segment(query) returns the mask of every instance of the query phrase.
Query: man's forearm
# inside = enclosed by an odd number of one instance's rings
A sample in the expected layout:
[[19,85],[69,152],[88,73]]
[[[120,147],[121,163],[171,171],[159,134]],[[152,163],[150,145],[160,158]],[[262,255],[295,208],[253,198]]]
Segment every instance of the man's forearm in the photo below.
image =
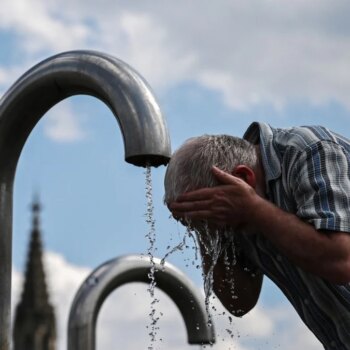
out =
[[265,236],[269,240],[288,258],[298,266],[310,272],[335,283],[345,283],[350,281],[350,236],[348,233],[329,231],[318,231],[311,225],[304,222],[295,215],[284,211],[262,198],[260,196],[257,204],[251,218],[250,229]]

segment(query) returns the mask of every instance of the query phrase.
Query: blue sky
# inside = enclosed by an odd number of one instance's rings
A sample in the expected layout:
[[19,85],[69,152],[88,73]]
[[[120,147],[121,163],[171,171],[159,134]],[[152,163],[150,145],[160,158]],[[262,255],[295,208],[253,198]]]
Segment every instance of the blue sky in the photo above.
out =
[[[350,5],[345,1],[314,0],[310,1],[263,0],[176,1],[79,1],[13,0],[2,5],[0,13],[0,93],[4,93],[16,79],[34,64],[56,53],[76,49],[92,49],[106,52],[127,62],[140,72],[152,86],[167,121],[174,150],[187,138],[205,133],[227,133],[240,136],[253,120],[264,121],[276,127],[312,124],[321,124],[350,137],[349,87],[350,25],[347,19]],[[15,182],[13,260],[16,273],[20,276],[24,266],[31,221],[29,206],[35,192],[39,194],[44,208],[42,214],[43,239],[47,250],[65,259],[68,271],[86,271],[115,256],[133,253],[145,253],[148,246],[144,214],[146,209],[144,169],[124,163],[121,134],[113,115],[103,103],[91,97],[76,96],[55,106],[36,126],[25,146],[19,162]],[[322,347],[313,343],[297,318],[293,318],[293,328],[287,321],[293,312],[273,285],[265,280],[260,306],[272,326],[264,335],[233,340],[237,349],[251,349],[252,341],[263,350],[276,343],[286,349],[292,332],[285,329],[300,329],[306,333],[302,345],[314,350]],[[153,169],[154,195],[158,256],[164,256],[167,246],[179,241],[184,231],[169,219],[169,214],[162,203],[164,167]],[[200,286],[201,280],[200,272],[191,266],[193,250],[173,255],[169,260],[181,268]],[[277,310],[285,310],[286,316],[276,316]],[[176,349],[176,343],[166,348]]]

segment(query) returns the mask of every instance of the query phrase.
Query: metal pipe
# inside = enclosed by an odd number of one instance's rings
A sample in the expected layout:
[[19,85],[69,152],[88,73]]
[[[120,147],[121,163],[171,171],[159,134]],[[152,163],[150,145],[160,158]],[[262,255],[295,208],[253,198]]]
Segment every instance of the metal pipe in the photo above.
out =
[[166,125],[154,96],[144,79],[135,71],[125,63],[108,55],[92,51],[73,51],[54,56],[43,61],[26,72],[7,92],[0,101],[0,267],[0,350],[9,350],[10,334],[11,254],[12,238],[12,207],[13,185],[16,167],[21,151],[31,131],[43,115],[53,106],[62,100],[72,95],[85,94],[94,96],[106,103],[114,114],[119,124],[124,141],[126,161],[139,166],[151,165],[156,166],[167,163],[171,153],[169,138]]
[[[68,350],[95,350],[96,342],[96,322],[100,308],[109,294],[119,287],[127,283],[134,282],[138,282],[151,283],[148,276],[151,266],[149,257],[132,255],[117,258],[109,261],[95,269],[86,279],[81,286],[76,295],[71,307],[68,326]],[[185,322],[189,344],[207,344],[215,342],[214,326],[208,326],[208,319],[203,296],[199,292],[198,290],[185,274],[169,263],[165,263],[164,268],[160,263],[159,259],[154,258],[156,273],[157,286],[169,296],[175,303],[179,309]]]

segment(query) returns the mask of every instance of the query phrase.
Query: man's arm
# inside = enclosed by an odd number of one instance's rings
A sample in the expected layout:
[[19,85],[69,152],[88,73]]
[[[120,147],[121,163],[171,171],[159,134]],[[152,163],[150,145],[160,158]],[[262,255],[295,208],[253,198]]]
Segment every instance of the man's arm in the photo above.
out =
[[179,197],[178,201],[169,205],[175,217],[184,217],[191,220],[204,219],[218,225],[228,225],[234,228],[243,227],[252,232],[262,234],[268,239],[288,258],[298,266],[307,271],[334,283],[343,284],[350,281],[350,233],[330,231],[318,231],[311,225],[304,222],[295,215],[284,211],[258,195],[253,187],[240,178],[224,172],[214,167],[213,172],[223,185],[215,187],[202,189],[187,193]]
[[350,236],[348,232],[325,231],[318,231],[310,224],[306,223],[295,215],[284,211],[273,204],[261,198],[256,198],[257,202],[253,206],[250,227],[254,230],[259,228],[259,232],[272,242],[284,255],[301,268],[336,284],[344,284],[350,282]]

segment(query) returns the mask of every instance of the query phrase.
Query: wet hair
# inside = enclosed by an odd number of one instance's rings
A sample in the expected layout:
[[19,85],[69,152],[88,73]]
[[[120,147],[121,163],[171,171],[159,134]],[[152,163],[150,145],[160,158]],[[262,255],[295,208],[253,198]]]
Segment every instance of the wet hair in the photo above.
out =
[[258,160],[254,145],[243,139],[228,135],[205,135],[188,139],[172,156],[167,168],[164,181],[165,191],[164,202],[169,203],[175,200],[181,194],[193,190],[205,187],[212,187],[218,184],[212,173],[211,169],[214,165],[224,171],[231,172],[236,166],[241,164],[256,169]]

